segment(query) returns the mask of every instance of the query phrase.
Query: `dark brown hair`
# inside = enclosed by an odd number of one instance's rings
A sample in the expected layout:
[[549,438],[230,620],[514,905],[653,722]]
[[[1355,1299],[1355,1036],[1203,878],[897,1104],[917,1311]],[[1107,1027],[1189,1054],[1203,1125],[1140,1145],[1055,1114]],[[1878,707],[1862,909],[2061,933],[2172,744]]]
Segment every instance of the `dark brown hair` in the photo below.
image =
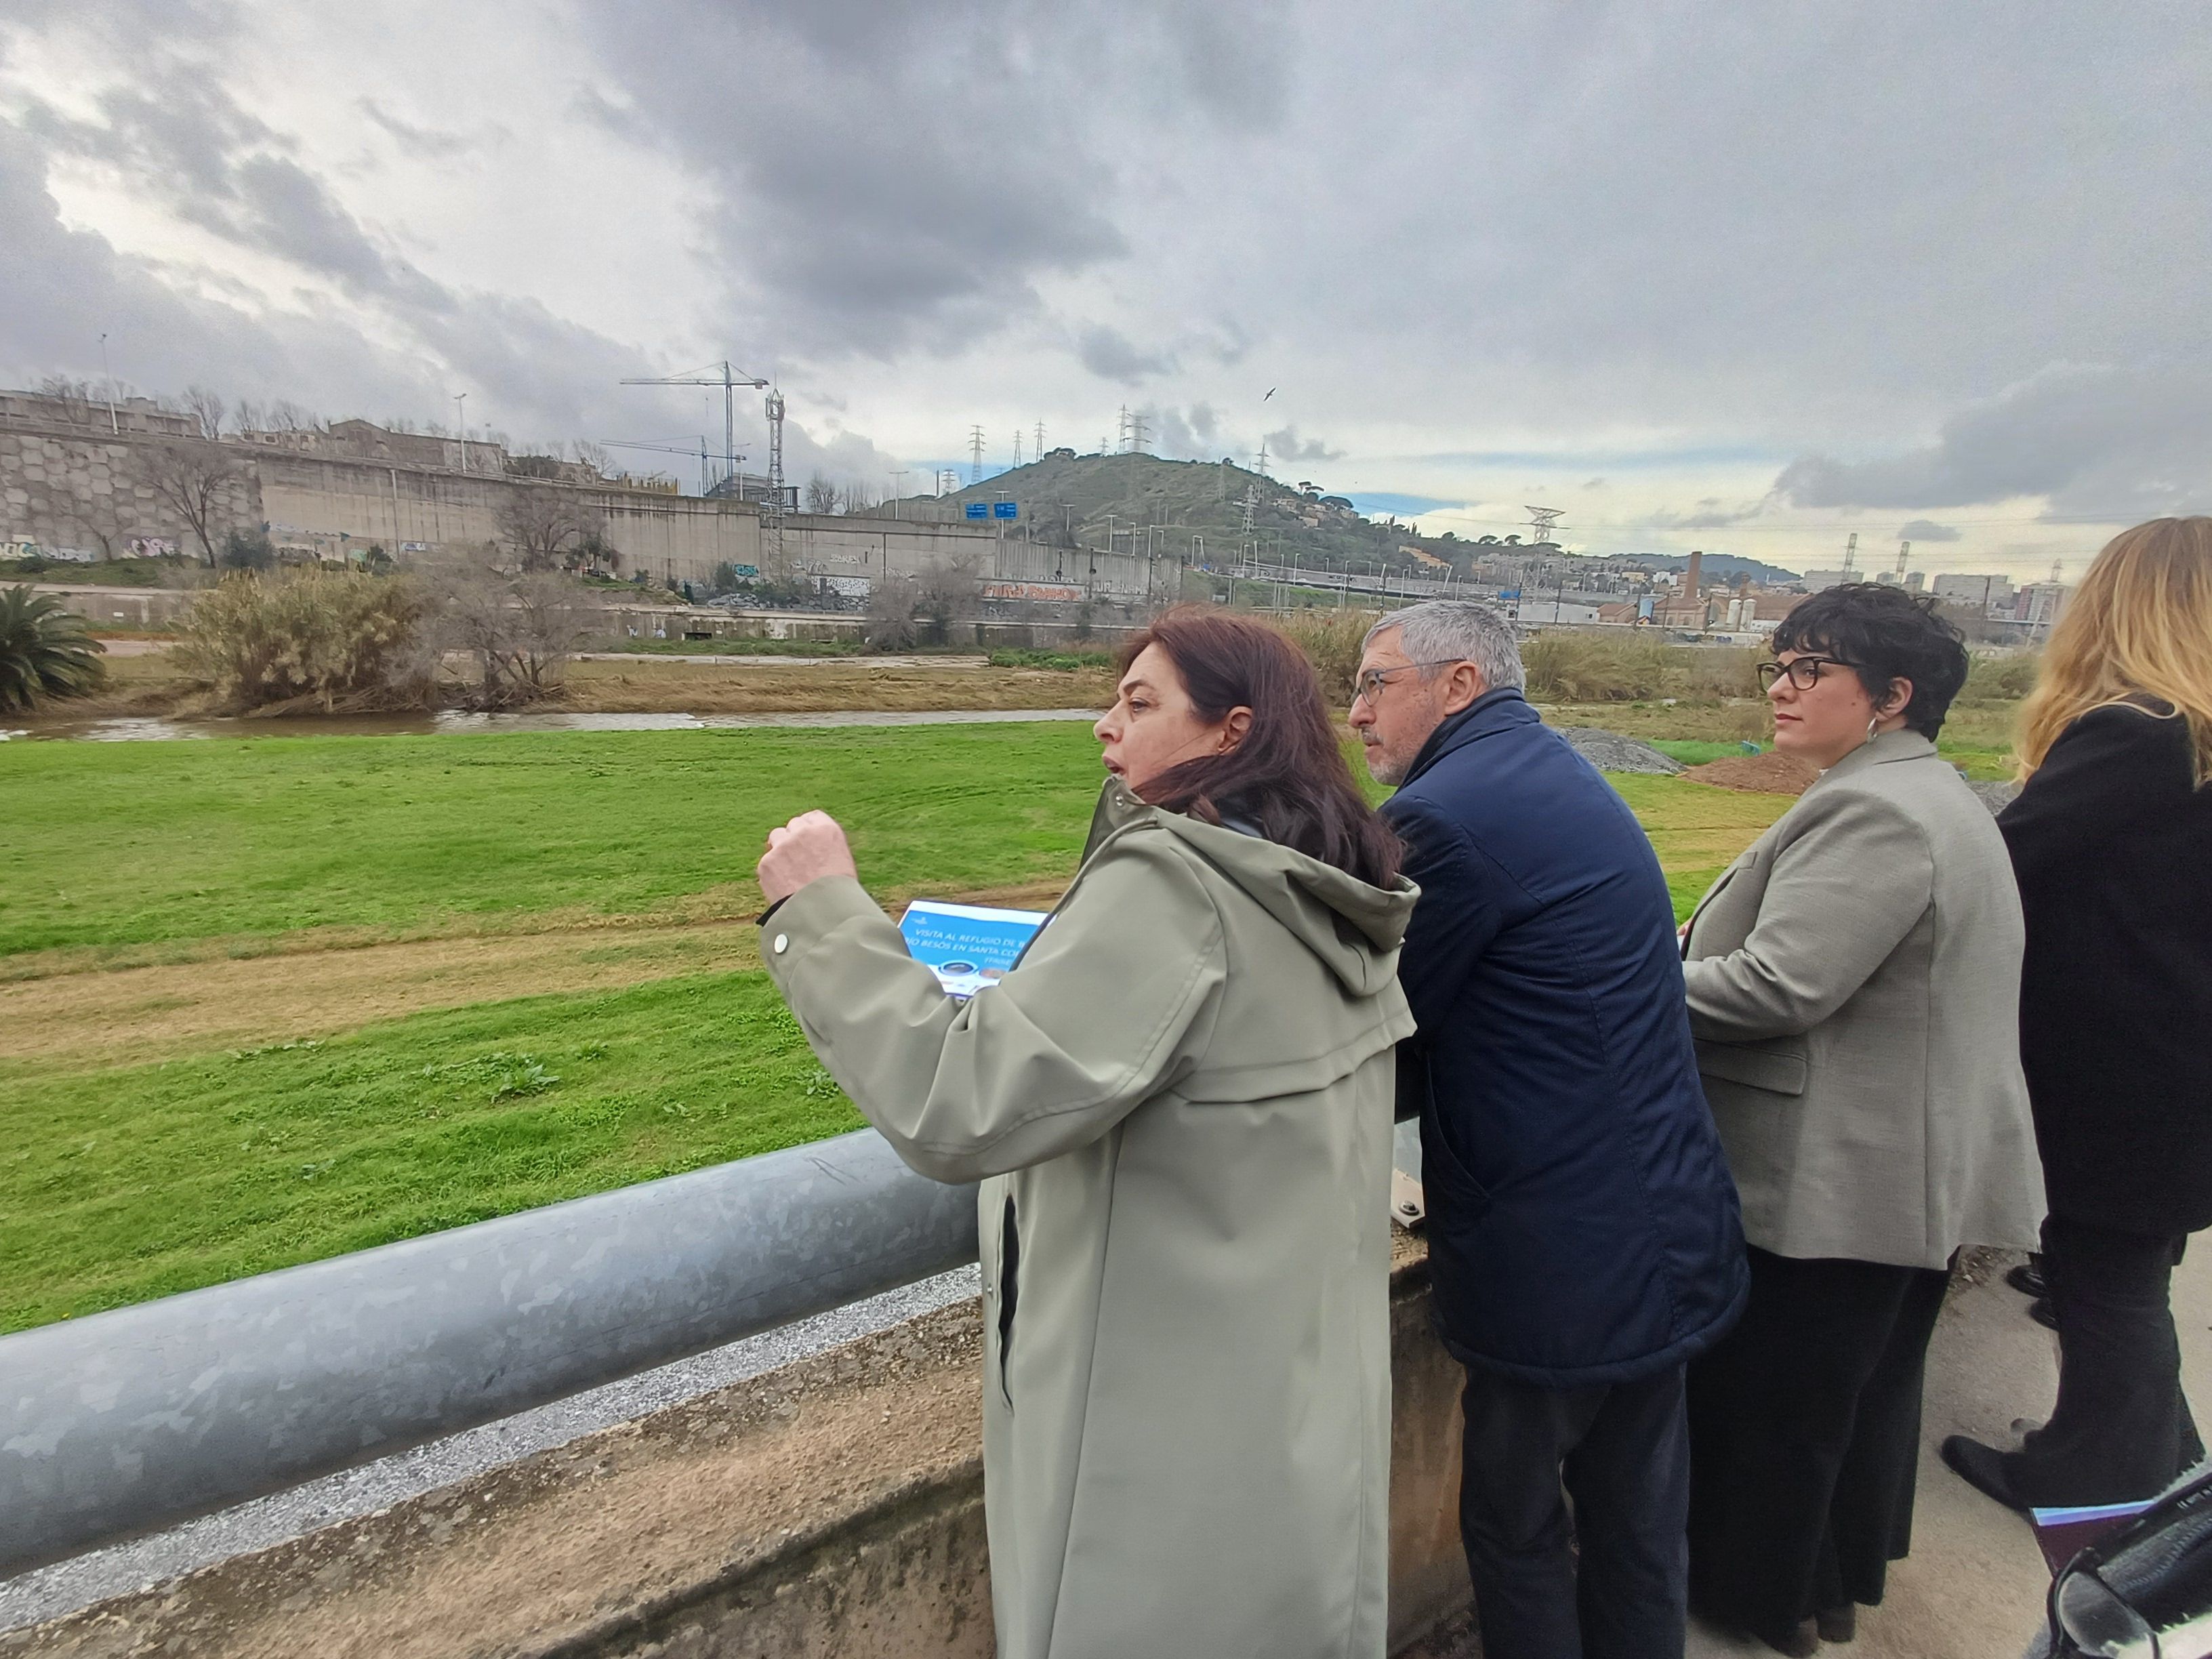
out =
[[1209,607],[1183,606],[1167,611],[1122,646],[1118,664],[1122,674],[1146,647],[1157,645],[1172,661],[1200,720],[1217,723],[1239,705],[1252,710],[1250,728],[1234,749],[1182,763],[1150,781],[1141,793],[1149,803],[1213,823],[1235,817],[1254,822],[1269,840],[1329,864],[1372,885],[1388,887],[1399,874],[1403,852],[1398,839],[1370,806],[1352,776],[1314,669],[1302,653],[1273,629]]

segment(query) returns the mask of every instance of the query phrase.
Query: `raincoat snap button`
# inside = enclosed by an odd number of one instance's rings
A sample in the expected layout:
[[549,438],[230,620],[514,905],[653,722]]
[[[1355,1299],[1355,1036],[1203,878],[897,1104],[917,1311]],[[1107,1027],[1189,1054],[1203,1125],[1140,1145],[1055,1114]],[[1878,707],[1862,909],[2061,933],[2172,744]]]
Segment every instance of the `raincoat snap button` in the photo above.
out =
[[780,933],[774,938],[772,948],[775,953],[781,955],[787,951],[789,941],[787,934]]

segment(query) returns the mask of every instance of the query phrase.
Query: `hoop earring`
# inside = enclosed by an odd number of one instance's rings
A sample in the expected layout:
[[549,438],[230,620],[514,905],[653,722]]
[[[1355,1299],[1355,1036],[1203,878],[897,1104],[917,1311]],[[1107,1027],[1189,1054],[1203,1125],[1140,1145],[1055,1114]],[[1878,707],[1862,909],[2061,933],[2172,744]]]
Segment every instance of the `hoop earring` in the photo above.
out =
[[1871,743],[1876,736],[1876,729],[1881,717],[1878,713],[1870,718],[1867,726],[1865,741]]

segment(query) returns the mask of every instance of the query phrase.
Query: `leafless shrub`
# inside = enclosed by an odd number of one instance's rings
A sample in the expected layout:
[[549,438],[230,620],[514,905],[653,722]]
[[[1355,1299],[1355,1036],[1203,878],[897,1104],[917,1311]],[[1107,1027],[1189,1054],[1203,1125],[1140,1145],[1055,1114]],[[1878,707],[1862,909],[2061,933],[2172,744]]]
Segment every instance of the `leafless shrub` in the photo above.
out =
[[180,666],[222,706],[242,710],[306,701],[323,712],[422,706],[433,698],[434,678],[424,646],[425,602],[422,592],[406,579],[380,579],[359,573],[301,568],[275,580],[249,571],[228,576],[194,603],[177,655]]
[[544,570],[507,574],[481,562],[447,568],[434,578],[433,600],[437,611],[436,638],[445,649],[465,653],[474,660],[474,684],[467,700],[480,708],[518,708],[558,694],[570,656],[585,640],[604,629],[599,605],[590,591],[569,577]]
[[804,488],[803,497],[805,511],[810,514],[828,514],[836,512],[839,499],[838,486],[826,476],[818,472],[809,478]]
[[924,566],[915,578],[919,591],[918,614],[927,624],[929,643],[950,644],[959,624],[972,623],[980,608],[982,584],[980,562],[969,556],[934,561]]
[[866,648],[872,651],[890,652],[910,649],[919,642],[921,625],[917,616],[922,599],[921,585],[911,574],[887,572],[872,582],[864,641]]
[[605,514],[572,489],[536,484],[514,489],[498,517],[500,540],[520,570],[526,573],[617,567],[621,557],[607,540]]

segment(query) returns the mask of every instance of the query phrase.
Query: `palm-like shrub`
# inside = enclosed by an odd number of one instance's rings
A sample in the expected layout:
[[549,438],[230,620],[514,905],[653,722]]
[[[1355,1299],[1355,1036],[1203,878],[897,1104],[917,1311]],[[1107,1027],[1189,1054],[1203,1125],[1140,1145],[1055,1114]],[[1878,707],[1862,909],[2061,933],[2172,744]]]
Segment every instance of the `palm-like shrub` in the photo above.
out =
[[29,587],[20,586],[0,590],[0,712],[27,710],[45,699],[82,696],[97,688],[104,676],[100,659],[105,648],[88,634],[84,617],[65,610],[53,596],[37,594]]

